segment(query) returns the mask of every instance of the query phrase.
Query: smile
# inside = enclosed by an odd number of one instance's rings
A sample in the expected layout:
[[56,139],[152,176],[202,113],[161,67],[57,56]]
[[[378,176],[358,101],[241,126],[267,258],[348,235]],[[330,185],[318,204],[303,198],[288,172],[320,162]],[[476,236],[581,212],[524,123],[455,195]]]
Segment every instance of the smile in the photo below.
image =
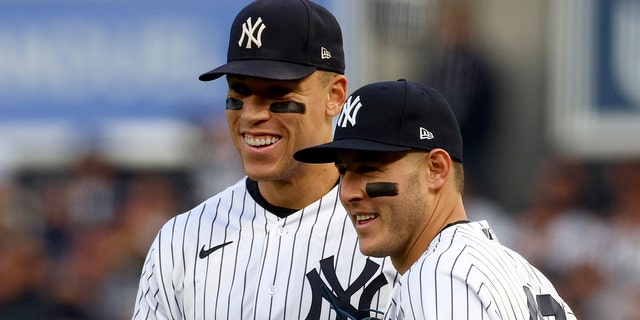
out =
[[259,137],[254,137],[249,135],[245,135],[244,138],[245,141],[248,145],[256,147],[263,146],[267,146],[273,144],[281,139],[278,137],[273,136]]
[[356,222],[357,221],[363,221],[373,219],[377,217],[374,215],[355,215]]

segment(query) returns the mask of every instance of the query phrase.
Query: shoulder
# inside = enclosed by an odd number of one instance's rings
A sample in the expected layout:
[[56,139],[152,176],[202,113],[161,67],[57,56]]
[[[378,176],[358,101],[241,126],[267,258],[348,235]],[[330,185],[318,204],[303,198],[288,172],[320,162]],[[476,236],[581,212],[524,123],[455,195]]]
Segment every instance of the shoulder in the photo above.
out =
[[498,267],[502,264],[511,265],[512,256],[505,251],[505,247],[501,245],[492,229],[485,221],[454,225],[444,230],[434,238],[427,250],[414,264],[407,273],[413,276],[419,274],[421,278],[428,275],[435,277],[455,278],[467,282],[471,272],[486,273],[486,277],[491,277],[496,274],[489,271]]

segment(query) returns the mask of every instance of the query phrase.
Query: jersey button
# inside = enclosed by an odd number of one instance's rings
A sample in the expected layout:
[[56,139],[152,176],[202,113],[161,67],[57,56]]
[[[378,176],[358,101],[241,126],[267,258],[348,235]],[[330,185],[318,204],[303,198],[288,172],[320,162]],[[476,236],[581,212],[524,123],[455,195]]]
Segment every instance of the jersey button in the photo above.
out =
[[288,234],[288,229],[284,227],[279,227],[281,228],[278,228],[277,232],[279,236],[284,236]]
[[272,286],[268,288],[268,292],[270,295],[274,295],[276,294],[278,290],[276,286]]

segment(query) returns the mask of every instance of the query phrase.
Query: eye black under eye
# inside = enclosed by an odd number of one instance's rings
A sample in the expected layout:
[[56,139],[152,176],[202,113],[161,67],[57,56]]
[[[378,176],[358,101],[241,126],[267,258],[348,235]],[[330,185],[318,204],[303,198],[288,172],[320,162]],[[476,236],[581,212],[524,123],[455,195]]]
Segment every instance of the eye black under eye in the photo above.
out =
[[306,112],[306,108],[305,104],[299,102],[291,101],[280,101],[274,102],[270,105],[270,110],[275,113],[298,113],[303,114]]
[[229,97],[226,100],[226,110],[241,110],[243,106],[243,101],[240,100],[235,98]]

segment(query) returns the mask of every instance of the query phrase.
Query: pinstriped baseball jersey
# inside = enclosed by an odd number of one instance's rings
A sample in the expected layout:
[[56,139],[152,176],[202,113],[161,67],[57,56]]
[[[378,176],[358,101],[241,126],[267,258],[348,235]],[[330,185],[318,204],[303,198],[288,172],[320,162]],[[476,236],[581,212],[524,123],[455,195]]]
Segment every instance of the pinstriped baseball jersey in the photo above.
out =
[[245,178],[193,209],[170,220],[162,227],[152,245],[144,264],[133,319],[336,319],[336,313],[321,292],[329,290],[330,296],[341,309],[352,313],[364,309],[384,310],[396,273],[388,259],[367,258],[360,253],[356,234],[346,213],[339,201],[337,187],[313,204],[284,218],[277,217],[253,198],[247,189],[249,179]]
[[394,285],[385,319],[526,319],[576,319],[569,307],[561,298],[547,278],[517,253],[501,245],[486,221],[480,221],[454,225],[444,229],[431,243],[426,251]]

